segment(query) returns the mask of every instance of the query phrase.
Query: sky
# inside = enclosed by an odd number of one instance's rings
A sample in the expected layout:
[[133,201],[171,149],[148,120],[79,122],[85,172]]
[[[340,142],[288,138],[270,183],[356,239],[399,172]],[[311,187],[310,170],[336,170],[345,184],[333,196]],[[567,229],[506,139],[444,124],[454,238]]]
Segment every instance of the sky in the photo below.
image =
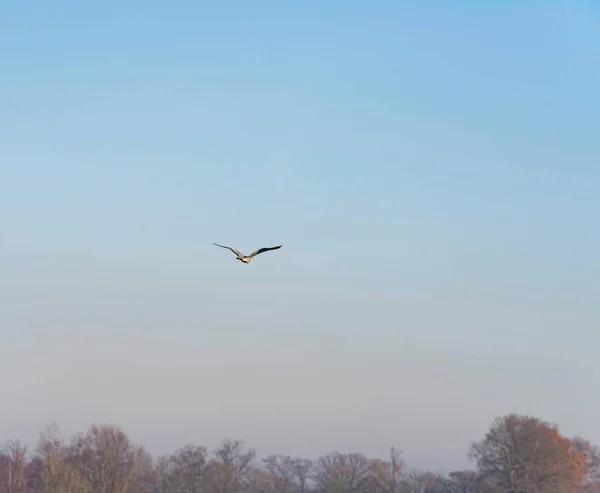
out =
[[[55,421],[65,437],[94,423],[121,425],[135,442],[160,455],[192,442],[213,448],[225,437],[242,439],[261,454],[282,453],[312,457],[335,450],[384,457],[394,444],[411,466],[444,471],[474,466],[466,460],[469,443],[482,437],[495,418],[515,411],[557,423],[566,435],[581,435],[600,445],[600,364],[600,227],[600,9],[594,1],[471,2],[389,1],[228,2],[158,1],[53,2],[5,0],[0,3],[0,372],[4,377],[0,424],[0,442],[20,438],[33,445],[45,426]],[[213,241],[250,252],[261,246],[284,245],[245,266]]]

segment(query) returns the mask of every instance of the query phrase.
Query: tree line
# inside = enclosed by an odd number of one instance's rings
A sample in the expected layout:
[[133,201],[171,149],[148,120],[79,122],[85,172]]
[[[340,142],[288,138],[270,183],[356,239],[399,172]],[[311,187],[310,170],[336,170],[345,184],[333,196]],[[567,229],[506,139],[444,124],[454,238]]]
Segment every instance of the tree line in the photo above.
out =
[[474,470],[455,471],[445,475],[407,467],[400,451],[393,446],[386,460],[370,458],[361,453],[330,453],[313,460],[282,455],[272,455],[260,458],[256,451],[239,440],[224,439],[214,451],[195,445],[186,445],[170,454],[153,458],[143,447],[135,445],[120,427],[105,425],[93,425],[84,433],[79,433],[66,442],[60,439],[56,425],[50,426],[41,436],[35,450],[30,451],[19,441],[7,442],[0,453],[0,492],[5,493],[600,493],[600,449],[581,437],[568,438],[559,433],[557,426],[530,416],[511,414],[495,420],[481,440],[472,443],[467,455],[475,464]]

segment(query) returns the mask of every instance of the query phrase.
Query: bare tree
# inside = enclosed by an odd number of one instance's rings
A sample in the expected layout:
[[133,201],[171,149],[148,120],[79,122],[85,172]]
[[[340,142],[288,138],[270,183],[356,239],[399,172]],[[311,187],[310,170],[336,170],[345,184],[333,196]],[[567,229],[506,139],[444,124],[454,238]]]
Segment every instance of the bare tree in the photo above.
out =
[[91,487],[88,481],[79,471],[75,466],[65,461],[65,457],[66,453],[65,446],[59,436],[58,429],[55,425],[51,425],[43,435],[41,436],[37,446],[38,458],[41,463],[42,473],[42,491],[45,493],[92,493]]
[[197,493],[201,492],[204,486],[207,460],[207,448],[188,445],[168,456],[162,457],[157,461],[153,483],[156,490],[161,493]]
[[28,461],[26,456],[27,450],[25,446],[19,441],[10,441],[4,448],[0,456],[0,486],[3,492],[10,493],[28,493],[27,471],[28,467]]
[[478,493],[479,488],[479,479],[477,473],[474,471],[454,471],[449,474],[449,481],[447,485],[447,489],[449,493]]
[[392,447],[390,453],[390,460],[370,459],[368,480],[363,486],[364,493],[399,493],[403,482],[405,462],[401,459],[401,454],[396,448]]
[[436,493],[493,493],[493,488],[481,480],[476,471],[467,471],[454,471],[449,474],[447,479],[437,488]]
[[40,460],[37,457],[29,458],[27,452],[27,447],[18,440],[9,442],[0,451],[0,491],[3,493],[41,493],[43,490],[43,468]]
[[242,441],[225,439],[216,451],[208,464],[207,471],[207,491],[214,493],[238,493],[246,491],[249,479],[249,471],[256,454],[254,449],[243,452],[244,444]]
[[574,448],[569,440],[561,436],[555,427],[536,418],[513,414],[495,420],[485,437],[479,442],[473,443],[469,455],[472,459],[476,460],[480,476],[483,480],[497,488],[499,492],[516,493],[572,493],[581,489],[586,473],[585,457]]
[[277,478],[268,471],[262,468],[256,467],[252,467],[248,470],[246,488],[246,493],[275,493],[276,491]]
[[427,471],[421,471],[414,469],[410,469],[405,475],[401,489],[402,493],[437,493],[437,490],[441,489],[440,487],[444,485],[444,480],[440,475]]
[[288,493],[292,488],[295,472],[295,462],[293,458],[289,456],[279,455],[271,455],[263,459],[264,466],[271,476],[272,480],[272,490],[276,493]]
[[299,458],[295,458],[293,465],[294,476],[294,480],[300,493],[307,493],[309,486],[309,481],[311,477],[312,472],[314,468],[314,464],[311,460]]
[[325,493],[349,493],[360,492],[369,479],[370,463],[367,457],[363,454],[358,453],[344,454],[336,452],[319,458],[316,464],[315,478],[317,489]]
[[65,451],[66,461],[76,467],[79,472],[88,482],[91,489],[94,493],[139,493],[147,490],[147,482],[150,477],[151,465],[151,458],[142,448],[133,446],[125,433],[116,427],[110,426],[99,426],[92,425],[87,434],[80,434],[74,438],[71,445]]

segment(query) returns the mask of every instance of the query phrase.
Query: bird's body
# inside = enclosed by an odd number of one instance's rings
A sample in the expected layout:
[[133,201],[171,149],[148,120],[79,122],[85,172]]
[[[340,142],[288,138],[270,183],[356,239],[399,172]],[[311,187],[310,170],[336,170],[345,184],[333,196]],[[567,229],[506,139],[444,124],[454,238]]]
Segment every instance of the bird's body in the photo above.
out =
[[282,245],[277,246],[273,247],[264,247],[257,250],[249,255],[245,255],[235,249],[231,247],[226,246],[213,243],[213,245],[228,249],[233,252],[236,256],[237,260],[238,260],[247,265],[251,263],[256,255],[263,253],[267,251],[280,249]]

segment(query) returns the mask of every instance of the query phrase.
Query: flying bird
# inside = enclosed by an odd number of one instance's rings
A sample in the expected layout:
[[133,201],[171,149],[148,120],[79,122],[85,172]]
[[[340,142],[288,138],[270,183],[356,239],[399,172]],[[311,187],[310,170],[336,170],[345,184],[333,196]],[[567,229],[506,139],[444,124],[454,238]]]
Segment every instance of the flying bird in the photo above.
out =
[[231,251],[236,255],[237,260],[239,260],[247,265],[251,263],[256,255],[269,251],[279,249],[282,245],[271,247],[264,247],[259,249],[247,256],[243,254],[237,250],[231,247],[226,246],[213,243],[213,245],[223,248],[229,249]]

